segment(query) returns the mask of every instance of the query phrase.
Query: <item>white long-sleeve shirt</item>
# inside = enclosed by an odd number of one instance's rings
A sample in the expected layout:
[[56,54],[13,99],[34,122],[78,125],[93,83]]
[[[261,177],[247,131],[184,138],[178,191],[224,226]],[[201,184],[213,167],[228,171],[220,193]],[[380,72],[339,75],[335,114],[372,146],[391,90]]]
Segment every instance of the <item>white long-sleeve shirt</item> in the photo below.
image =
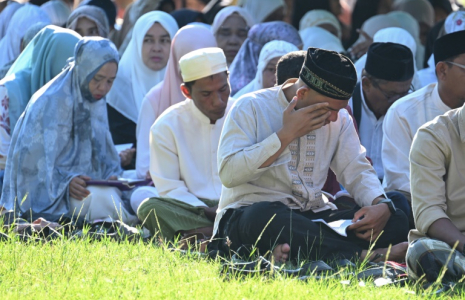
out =
[[[219,172],[221,180],[224,185],[215,222],[215,232],[222,216],[227,209],[240,207],[263,201],[280,201],[292,208],[304,210],[313,209],[312,204],[320,204],[321,190],[325,182],[329,167],[334,171],[338,179],[361,207],[371,205],[375,198],[383,194],[383,190],[374,170],[365,157],[365,150],[361,145],[350,116],[345,109],[339,111],[338,120],[307,134],[291,143],[270,167],[260,168],[263,163],[280,149],[281,143],[276,133],[283,125],[283,112],[289,104],[280,86],[245,95],[237,100],[226,119],[219,146],[218,159]],[[285,85],[293,81],[289,80]]]
[[[366,103],[363,92],[362,83],[360,85],[361,101],[362,99],[361,108],[361,117],[359,127],[359,133],[361,144],[365,147],[367,155],[373,162],[373,167],[375,170],[379,179],[383,180],[384,174],[383,165],[381,155],[382,150],[383,130],[383,126],[384,116],[381,116],[378,120],[375,115],[370,109]],[[353,105],[351,100],[349,104],[353,112]]]
[[219,200],[221,193],[222,184],[219,178],[216,157],[221,132],[225,118],[217,120],[215,124],[210,124],[210,119],[197,108],[192,100],[188,99],[182,102],[172,106],[168,109],[156,120],[151,129],[150,138],[150,173],[160,197],[169,197],[196,206],[208,206],[198,198],[213,200]]
[[385,117],[383,127],[383,132],[382,157],[385,175],[383,185],[386,190],[400,190],[410,193],[410,167],[409,154],[413,139],[419,128],[424,124],[428,122],[450,110],[448,106],[442,102],[438,92],[437,83],[433,83],[425,87],[396,101],[389,109]]

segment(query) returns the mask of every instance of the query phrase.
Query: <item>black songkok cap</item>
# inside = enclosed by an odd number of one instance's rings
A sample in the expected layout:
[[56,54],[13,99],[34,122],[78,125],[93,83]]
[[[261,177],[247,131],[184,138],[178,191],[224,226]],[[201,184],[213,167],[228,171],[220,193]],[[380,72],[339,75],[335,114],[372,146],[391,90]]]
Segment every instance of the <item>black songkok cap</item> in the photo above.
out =
[[433,53],[434,53],[435,63],[436,64],[441,61],[449,60],[452,57],[465,53],[465,31],[461,30],[461,31],[454,32],[443,36],[435,41]]
[[323,95],[334,99],[343,100],[349,100],[352,96],[357,80],[356,70],[351,60],[345,56],[333,51],[315,48],[308,48],[304,63],[299,75],[306,85]]
[[411,79],[414,75],[414,60],[412,52],[409,48],[403,45],[395,43],[374,43],[368,48],[365,71],[375,78],[388,81],[399,82]]

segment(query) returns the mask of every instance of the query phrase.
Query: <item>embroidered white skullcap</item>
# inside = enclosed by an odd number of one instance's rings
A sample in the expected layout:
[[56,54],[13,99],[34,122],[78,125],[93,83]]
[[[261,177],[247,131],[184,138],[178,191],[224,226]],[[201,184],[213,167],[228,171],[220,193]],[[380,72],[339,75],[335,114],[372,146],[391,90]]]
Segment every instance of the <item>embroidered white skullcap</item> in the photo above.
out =
[[181,72],[182,77],[184,82],[190,82],[228,70],[226,58],[222,49],[215,47],[208,48],[204,48],[193,51],[188,53],[181,57],[179,61]]

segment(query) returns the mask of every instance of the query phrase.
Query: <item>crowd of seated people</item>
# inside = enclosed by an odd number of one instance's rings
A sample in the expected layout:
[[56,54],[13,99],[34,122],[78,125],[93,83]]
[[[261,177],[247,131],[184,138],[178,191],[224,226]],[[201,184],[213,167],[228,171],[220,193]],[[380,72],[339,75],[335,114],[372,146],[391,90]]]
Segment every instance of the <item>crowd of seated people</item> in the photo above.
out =
[[[133,0],[127,5],[113,0],[28,0],[0,2],[0,216],[58,218],[64,216],[81,218],[90,225],[119,222],[145,229],[148,234],[182,248],[194,247],[201,251],[213,250],[223,256],[256,252],[271,257],[278,262],[312,260],[389,261],[406,262],[411,278],[435,280],[444,266],[455,265],[446,272],[458,278],[465,274],[465,205],[463,180],[465,173],[465,12],[457,1],[409,0],[340,0],[296,1],[270,0],[264,6],[261,0],[198,1],[190,8],[175,0]],[[333,229],[334,222],[345,224],[341,232]]]

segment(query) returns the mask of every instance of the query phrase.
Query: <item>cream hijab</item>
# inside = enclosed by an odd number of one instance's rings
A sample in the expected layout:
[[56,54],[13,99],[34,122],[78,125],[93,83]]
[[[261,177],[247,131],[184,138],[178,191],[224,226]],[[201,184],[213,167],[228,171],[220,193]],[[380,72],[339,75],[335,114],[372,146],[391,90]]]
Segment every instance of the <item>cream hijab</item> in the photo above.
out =
[[264,88],[263,85],[263,73],[269,61],[277,57],[281,57],[291,52],[299,50],[295,45],[284,41],[275,40],[267,43],[262,49],[260,53],[256,76],[251,82],[234,95],[234,98],[237,99],[243,95],[248,93],[257,91]]
[[145,14],[137,20],[131,40],[126,50],[121,59],[116,79],[110,92],[106,98],[109,105],[110,105],[127,118],[136,123],[137,121],[142,102],[145,96],[149,90],[163,80],[166,71],[166,67],[158,71],[154,71],[150,69],[144,64],[142,56],[142,46],[145,35],[154,23],[159,23],[169,33],[171,40],[179,29],[174,18],[170,15],[161,11],[154,11]]
[[310,27],[314,27],[323,24],[329,24],[335,27],[337,31],[337,36],[340,40],[342,33],[341,26],[337,18],[331,13],[325,10],[316,9],[308,12],[304,15],[300,22],[299,30],[301,31],[305,29]]
[[304,48],[302,49],[307,49],[310,47],[314,47],[329,50],[335,51],[340,53],[345,51],[345,50],[339,38],[334,35],[328,31],[320,27],[314,26],[316,27],[309,27],[299,32],[301,36],[303,42]]

